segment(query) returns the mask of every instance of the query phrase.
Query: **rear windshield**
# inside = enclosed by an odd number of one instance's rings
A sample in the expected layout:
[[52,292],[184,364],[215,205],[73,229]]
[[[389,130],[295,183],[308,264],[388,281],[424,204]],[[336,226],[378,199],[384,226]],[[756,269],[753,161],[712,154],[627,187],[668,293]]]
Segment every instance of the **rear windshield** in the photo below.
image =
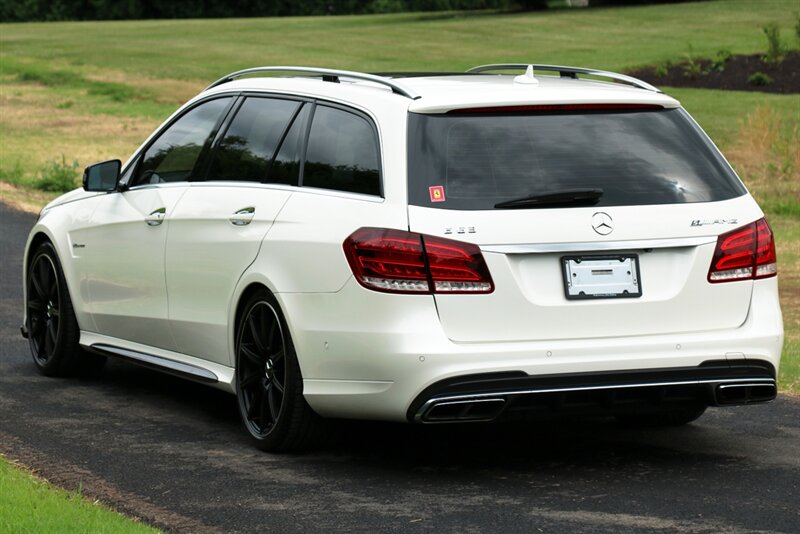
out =
[[436,115],[410,114],[408,134],[409,156],[409,204],[446,209],[469,210],[493,209],[495,204],[528,196],[578,189],[602,189],[603,195],[594,206],[615,206],[688,203],[725,200],[743,195],[746,191],[717,150],[682,109],[640,111],[558,112],[519,114],[456,114]]

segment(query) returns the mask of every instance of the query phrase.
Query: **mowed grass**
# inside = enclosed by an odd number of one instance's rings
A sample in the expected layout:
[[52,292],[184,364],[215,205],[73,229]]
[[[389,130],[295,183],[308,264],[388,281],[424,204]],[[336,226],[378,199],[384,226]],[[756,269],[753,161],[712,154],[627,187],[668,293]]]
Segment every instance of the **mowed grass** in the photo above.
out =
[[[0,25],[0,197],[35,210],[52,195],[31,192],[30,185],[41,177],[42,169],[54,161],[87,163],[112,158],[126,159],[152,130],[180,104],[229,71],[257,65],[311,65],[367,71],[416,70],[459,71],[475,65],[498,62],[533,62],[588,66],[616,71],[681,59],[690,51],[696,56],[711,56],[723,48],[735,54],[764,52],[767,46],[761,28],[772,21],[780,26],[785,44],[797,47],[794,31],[797,0],[727,0],[625,8],[557,10],[529,14],[441,13],[335,17],[16,24]],[[778,240],[781,296],[786,332],[781,379],[782,388],[800,393],[800,112],[800,95],[662,88],[682,102],[724,152],[769,216]]]
[[132,520],[98,503],[93,503],[76,492],[70,492],[56,488],[13,465],[0,455],[0,532],[9,533],[55,533],[66,532],[83,533],[156,534],[160,531]]

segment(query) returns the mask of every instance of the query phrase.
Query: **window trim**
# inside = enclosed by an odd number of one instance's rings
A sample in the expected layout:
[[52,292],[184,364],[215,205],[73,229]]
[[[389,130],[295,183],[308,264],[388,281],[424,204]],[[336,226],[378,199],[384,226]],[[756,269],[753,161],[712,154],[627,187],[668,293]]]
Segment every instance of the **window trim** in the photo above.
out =
[[[245,99],[250,97],[273,98],[296,101],[311,107],[306,120],[305,132],[299,152],[299,167],[298,184],[290,187],[299,192],[305,191],[316,194],[333,193],[337,195],[353,195],[363,200],[378,199],[385,200],[385,193],[382,137],[376,121],[368,112],[346,104],[315,97],[274,92],[248,91],[235,91],[209,95],[194,102],[158,129],[147,144],[143,146],[130,158],[130,163],[120,172],[123,176],[131,170],[128,182],[136,175],[143,159],[143,155],[163,134],[170,127],[187,113],[206,102],[221,98],[231,98],[231,102],[223,113],[212,131],[211,142],[205,144],[197,160],[207,157],[199,176],[185,182],[172,182],[192,184],[209,183],[207,177],[212,159],[218,146]],[[367,121],[377,142],[379,195],[350,192],[334,189],[303,186],[303,177],[310,131],[317,105],[329,107],[361,117]],[[277,185],[263,182],[221,181],[212,183],[224,184]],[[278,147],[279,151],[289,129],[304,108],[301,104],[284,134]],[[161,184],[143,184],[130,186],[125,182],[125,190],[157,186]]]

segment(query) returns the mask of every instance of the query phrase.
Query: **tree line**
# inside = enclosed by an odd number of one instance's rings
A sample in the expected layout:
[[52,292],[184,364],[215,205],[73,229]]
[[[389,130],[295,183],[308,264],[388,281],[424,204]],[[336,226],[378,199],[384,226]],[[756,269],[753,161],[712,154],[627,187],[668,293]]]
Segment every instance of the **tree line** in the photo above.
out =
[[[474,10],[485,9],[522,10],[544,9],[554,2],[547,0],[0,0],[0,22],[40,21],[150,19],[253,17],[362,14],[419,11]],[[678,0],[588,0],[589,5],[634,4],[682,1]],[[566,5],[570,0],[564,0],[562,5]]]

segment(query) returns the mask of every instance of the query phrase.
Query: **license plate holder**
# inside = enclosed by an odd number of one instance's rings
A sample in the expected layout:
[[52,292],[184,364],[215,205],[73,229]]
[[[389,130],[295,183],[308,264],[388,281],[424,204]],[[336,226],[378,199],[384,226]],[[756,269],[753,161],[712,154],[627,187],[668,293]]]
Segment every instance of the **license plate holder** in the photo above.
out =
[[637,298],[642,296],[641,281],[638,258],[638,254],[616,254],[600,256],[566,256],[561,258],[565,295],[568,300],[604,299],[621,298]]

